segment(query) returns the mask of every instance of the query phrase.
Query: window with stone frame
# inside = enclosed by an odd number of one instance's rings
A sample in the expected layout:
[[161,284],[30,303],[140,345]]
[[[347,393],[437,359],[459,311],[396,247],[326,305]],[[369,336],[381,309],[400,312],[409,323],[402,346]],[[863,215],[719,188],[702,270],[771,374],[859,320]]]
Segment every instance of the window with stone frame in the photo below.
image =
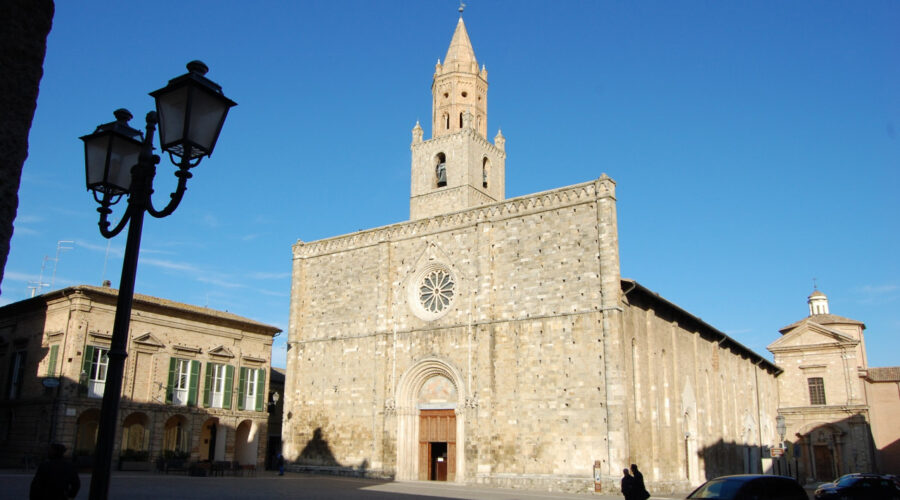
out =
[[8,399],[16,399],[20,397],[25,373],[25,369],[26,351],[23,350],[13,351],[8,368],[6,395]]
[[231,409],[232,403],[234,367],[230,365],[209,362],[206,366],[204,397],[204,407]]
[[108,349],[104,347],[94,346],[89,345],[85,347],[82,365],[82,386],[85,391],[87,396],[91,398],[102,398],[104,393],[108,362]]
[[180,406],[196,406],[197,402],[198,385],[200,366],[198,361],[172,357],[174,358],[170,358],[168,383],[167,387],[166,398],[166,403]]
[[264,403],[265,373],[264,369],[257,369],[245,367],[241,367],[239,377],[238,410],[263,411]]
[[811,405],[825,405],[826,401],[824,387],[824,381],[822,377],[810,377],[808,380],[809,393]]

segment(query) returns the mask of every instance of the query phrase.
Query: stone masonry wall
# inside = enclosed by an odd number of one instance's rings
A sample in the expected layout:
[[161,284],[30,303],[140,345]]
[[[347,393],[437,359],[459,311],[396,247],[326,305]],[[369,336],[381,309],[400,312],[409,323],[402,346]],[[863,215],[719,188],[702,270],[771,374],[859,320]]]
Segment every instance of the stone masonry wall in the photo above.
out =
[[[602,366],[600,232],[598,197],[602,180],[511,200],[466,212],[404,223],[295,247],[288,378],[286,382],[285,450],[288,458],[305,464],[366,468],[392,474],[397,468],[398,417],[397,384],[402,375],[422,359],[437,358],[461,374],[462,386],[456,388],[468,405],[456,407],[467,429],[458,449],[465,454],[465,469],[459,475],[467,481],[503,484],[510,478],[583,490],[590,481],[594,461],[607,457],[606,428],[599,414],[607,398]],[[446,315],[433,321],[424,321],[410,311],[410,280],[422,266],[435,261],[448,265],[458,284],[454,305]]]

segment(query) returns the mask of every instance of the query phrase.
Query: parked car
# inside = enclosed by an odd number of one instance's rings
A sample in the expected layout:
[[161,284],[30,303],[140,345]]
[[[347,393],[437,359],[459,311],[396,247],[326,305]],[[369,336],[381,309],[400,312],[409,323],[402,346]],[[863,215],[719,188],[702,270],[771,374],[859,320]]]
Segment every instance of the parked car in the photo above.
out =
[[894,482],[897,487],[900,488],[900,476],[899,476],[892,474],[887,474],[882,477],[884,477]]
[[842,476],[832,483],[827,483],[820,485],[815,492],[815,500],[900,500],[900,487],[888,476],[873,474],[854,473]]
[[745,500],[808,500],[808,495],[799,483],[791,477],[768,475],[735,475],[715,478],[708,481],[689,494],[687,499]]

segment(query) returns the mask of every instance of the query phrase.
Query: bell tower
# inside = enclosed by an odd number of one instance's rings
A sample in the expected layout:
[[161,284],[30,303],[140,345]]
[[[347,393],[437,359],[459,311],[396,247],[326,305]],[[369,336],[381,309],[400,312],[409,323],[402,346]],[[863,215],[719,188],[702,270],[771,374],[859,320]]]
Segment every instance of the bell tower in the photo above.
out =
[[425,141],[422,126],[417,122],[412,132],[412,145],[410,219],[418,219],[462,210],[503,200],[505,196],[505,139],[499,131],[492,145],[487,139],[487,69],[479,67],[463,20],[460,16],[443,63],[438,59],[433,77],[432,138]]

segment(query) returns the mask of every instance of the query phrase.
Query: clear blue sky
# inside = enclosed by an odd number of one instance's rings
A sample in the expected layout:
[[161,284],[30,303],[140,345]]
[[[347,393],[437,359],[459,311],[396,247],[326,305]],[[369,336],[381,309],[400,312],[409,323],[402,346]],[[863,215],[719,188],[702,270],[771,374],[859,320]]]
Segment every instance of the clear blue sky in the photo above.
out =
[[[764,347],[778,338],[778,328],[805,317],[814,276],[830,300],[831,313],[865,321],[870,365],[900,365],[900,196],[900,3],[893,1],[701,2],[469,1],[464,16],[477,58],[489,69],[489,137],[501,127],[507,139],[507,197],[513,197],[594,179],[605,173],[617,181],[622,272],[771,359]],[[181,207],[169,219],[146,219],[136,292],[233,312],[283,328],[272,359],[283,367],[289,310],[291,245],[407,220],[411,129],[418,118],[430,138],[431,79],[435,62],[445,55],[457,18],[457,1],[157,1],[141,4],[97,0],[89,2],[58,1],[20,192],[20,202],[0,305],[30,297],[29,282],[38,280],[44,256],[55,257],[58,240],[74,240],[74,248],[60,254],[53,288],[111,280],[118,287],[125,234],[108,242],[98,234],[96,204],[84,186],[83,147],[78,138],[111,119],[114,108],[127,107],[137,117],[131,125],[143,127],[143,115],[154,106],[148,93],[184,71],[187,60],[203,59],[226,94],[240,104],[230,114],[214,154],[196,169]],[[155,184],[160,205],[174,186],[173,168],[163,159]],[[49,284],[54,261],[43,272]]]

